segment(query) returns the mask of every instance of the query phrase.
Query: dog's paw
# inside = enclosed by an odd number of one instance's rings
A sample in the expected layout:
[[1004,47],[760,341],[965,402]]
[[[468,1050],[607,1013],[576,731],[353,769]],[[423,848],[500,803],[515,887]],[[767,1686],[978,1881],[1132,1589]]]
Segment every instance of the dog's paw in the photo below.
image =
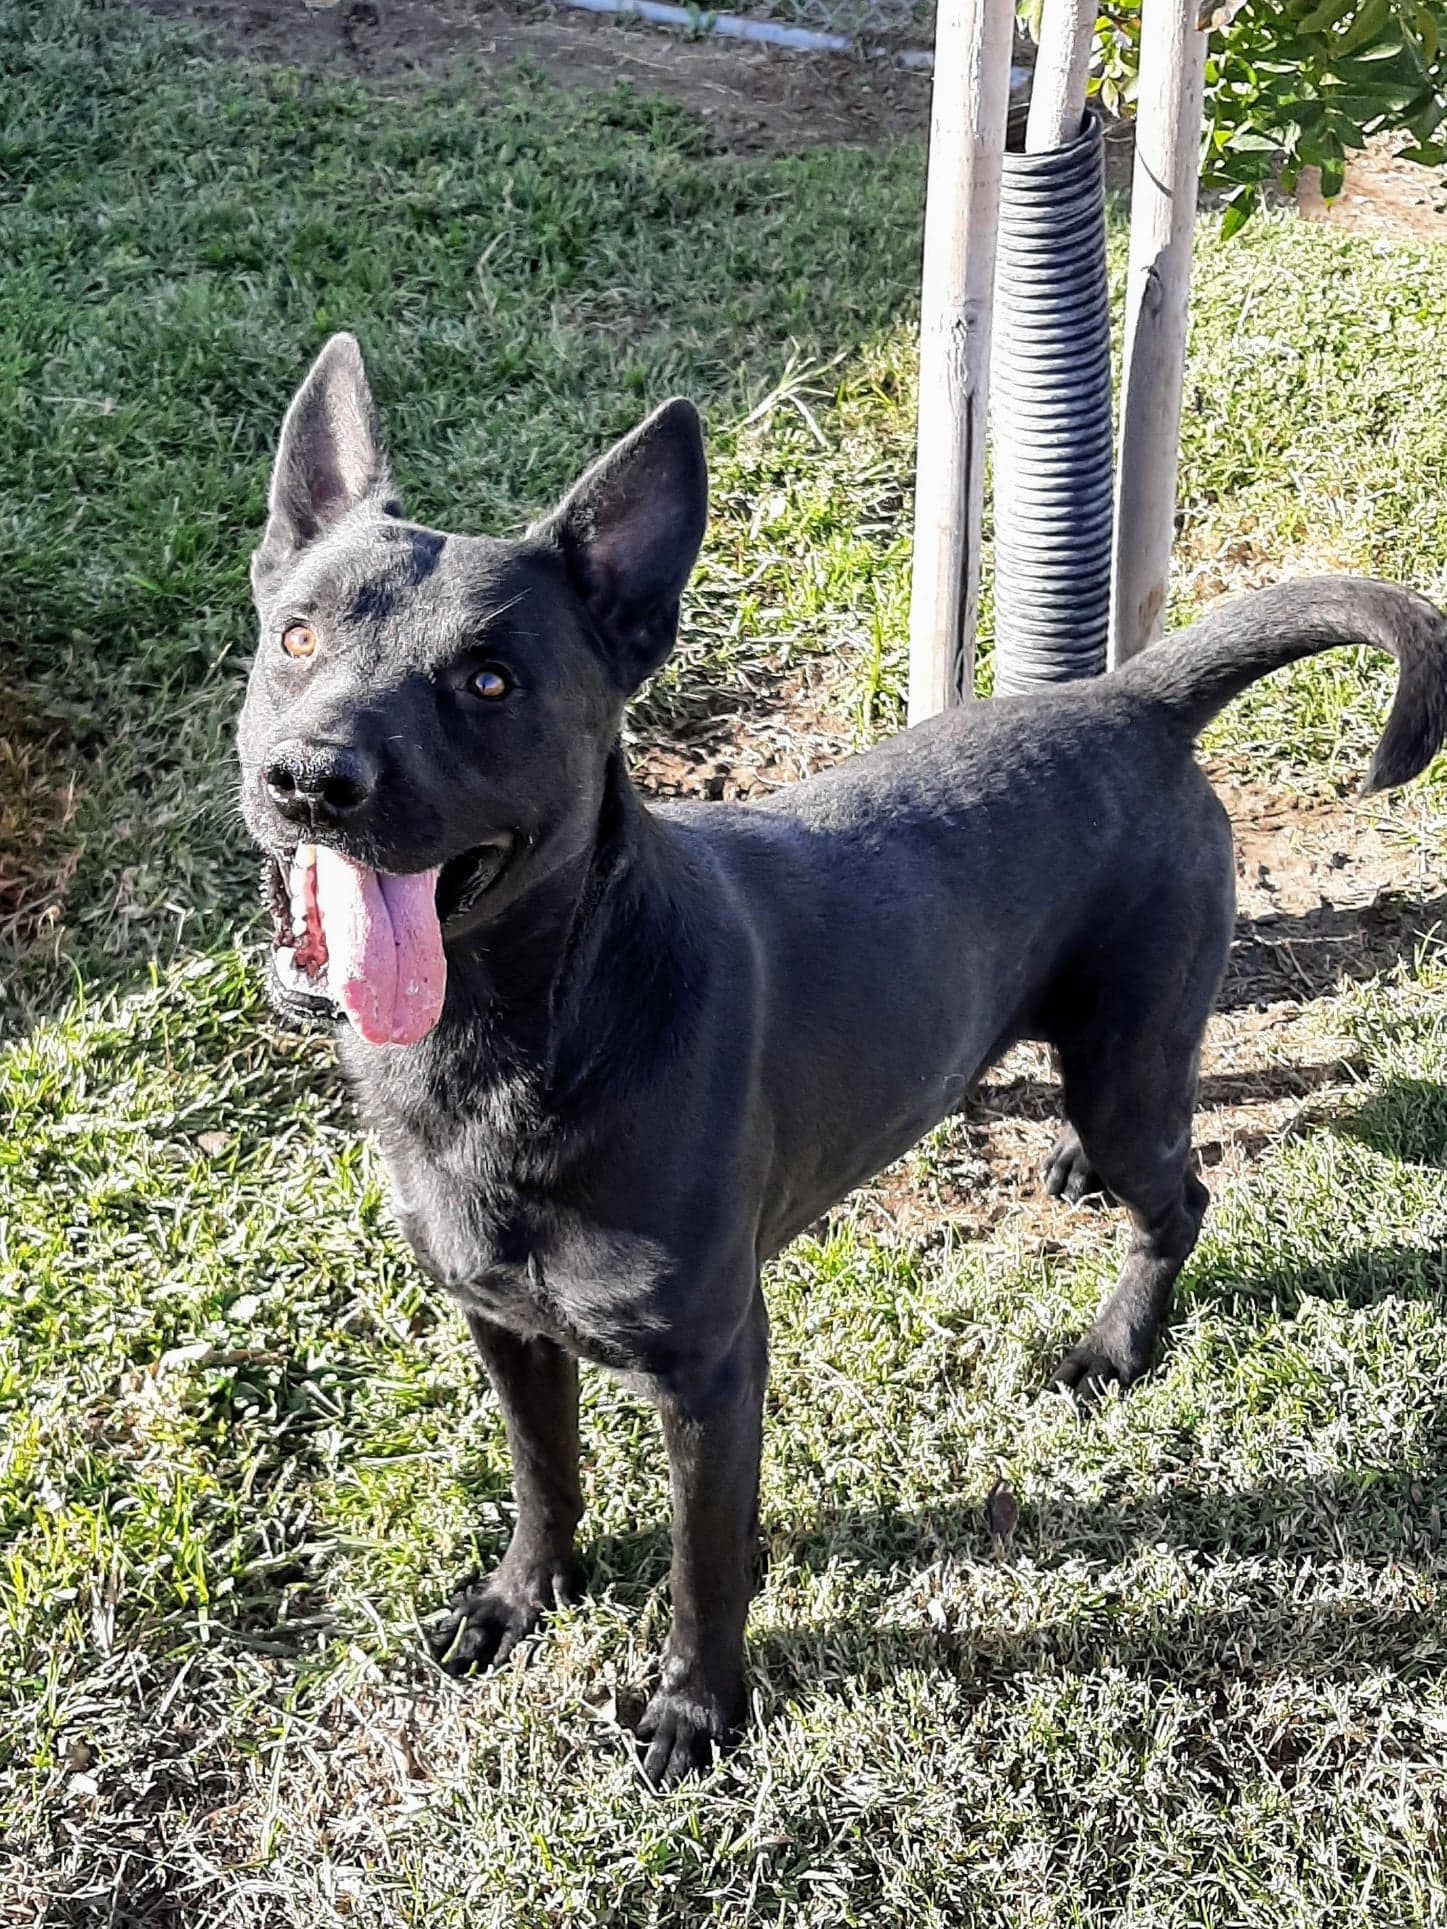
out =
[[1144,1348],[1127,1336],[1116,1337],[1103,1330],[1092,1329],[1059,1363],[1050,1377],[1048,1387],[1052,1390],[1068,1391],[1087,1404],[1115,1385],[1124,1391],[1147,1372],[1152,1362],[1151,1348]]
[[535,1631],[549,1609],[577,1598],[578,1572],[571,1562],[534,1563],[510,1570],[506,1561],[486,1582],[468,1584],[457,1592],[427,1638],[434,1658],[447,1674],[458,1677],[486,1670],[504,1661],[520,1643]]
[[1042,1179],[1045,1192],[1070,1204],[1076,1204],[1094,1196],[1108,1202],[1110,1195],[1087,1158],[1078,1136],[1072,1127],[1067,1129],[1058,1140],[1043,1170]]
[[707,1769],[734,1738],[736,1724],[734,1708],[723,1698],[684,1685],[677,1688],[660,1687],[650,1701],[635,1730],[639,1741],[647,1745],[643,1765],[646,1779],[657,1789],[670,1789],[697,1772]]

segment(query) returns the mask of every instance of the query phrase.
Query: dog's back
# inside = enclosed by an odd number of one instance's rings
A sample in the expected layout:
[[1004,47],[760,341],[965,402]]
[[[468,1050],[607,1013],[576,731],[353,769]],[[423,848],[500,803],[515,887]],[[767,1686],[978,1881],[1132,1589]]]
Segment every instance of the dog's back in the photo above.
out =
[[990,1063],[1016,1038],[1046,1035],[1062,982],[1094,959],[1197,942],[1195,905],[1231,901],[1233,868],[1228,821],[1180,733],[1156,707],[1101,687],[954,710],[753,805],[666,804],[657,813],[716,895],[735,905],[744,954],[763,960],[752,1017],[773,1142],[762,1248],[772,1252],[849,1190],[900,1155],[960,1103]]

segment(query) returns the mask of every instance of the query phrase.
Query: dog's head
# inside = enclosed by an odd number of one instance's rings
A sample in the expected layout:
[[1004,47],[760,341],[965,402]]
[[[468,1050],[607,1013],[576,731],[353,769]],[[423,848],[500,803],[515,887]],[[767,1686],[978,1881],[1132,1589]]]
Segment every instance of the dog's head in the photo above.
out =
[[680,599],[705,528],[707,484],[699,421],[687,401],[669,401],[585,473],[557,508],[516,541],[445,535],[401,516],[357,342],[341,334],[328,342],[287,411],[275,460],[266,529],[251,565],[261,635],[238,732],[244,819],[267,858],[267,893],[273,917],[273,997],[295,1017],[347,1015],[368,1043],[412,1044],[435,1024],[443,1003],[447,947],[585,848],[596,830],[606,768],[628,696],[665,660],[676,638]]

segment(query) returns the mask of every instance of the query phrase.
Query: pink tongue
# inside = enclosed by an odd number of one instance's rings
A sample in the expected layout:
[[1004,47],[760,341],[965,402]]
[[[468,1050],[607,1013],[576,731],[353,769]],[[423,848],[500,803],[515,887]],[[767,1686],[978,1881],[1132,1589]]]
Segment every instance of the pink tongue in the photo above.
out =
[[418,1043],[438,1021],[445,993],[446,964],[434,901],[438,870],[405,875],[377,873],[326,847],[318,847],[315,856],[317,906],[327,949],[329,990],[366,1043],[408,1045]]

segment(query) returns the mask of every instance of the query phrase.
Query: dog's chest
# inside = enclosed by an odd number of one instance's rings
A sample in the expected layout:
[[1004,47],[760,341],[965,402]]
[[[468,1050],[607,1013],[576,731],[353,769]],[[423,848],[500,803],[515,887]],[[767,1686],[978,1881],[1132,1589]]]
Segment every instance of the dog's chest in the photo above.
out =
[[663,1253],[648,1237],[611,1226],[567,1200],[561,1185],[549,1183],[551,1160],[535,1146],[475,1123],[459,1123],[449,1143],[422,1140],[393,1124],[380,1132],[397,1222],[425,1271],[468,1311],[525,1337],[546,1336],[603,1365],[625,1371],[646,1370],[655,1359],[659,1323],[652,1309],[666,1269]]

